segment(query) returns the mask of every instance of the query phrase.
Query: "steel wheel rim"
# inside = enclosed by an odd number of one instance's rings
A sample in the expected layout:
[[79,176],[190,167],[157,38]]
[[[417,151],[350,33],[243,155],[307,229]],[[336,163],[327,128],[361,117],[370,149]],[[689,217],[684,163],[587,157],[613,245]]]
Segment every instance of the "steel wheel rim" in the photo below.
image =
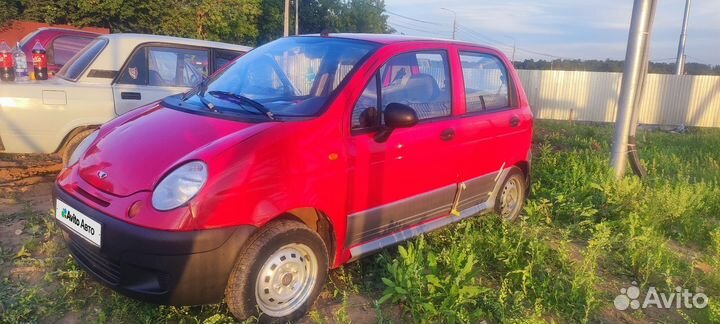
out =
[[294,243],[283,246],[275,252],[266,260],[257,276],[255,291],[257,304],[262,313],[275,317],[281,317],[289,315],[297,310],[308,300],[317,280],[318,268],[318,260],[311,248],[303,244]]
[[514,177],[508,180],[505,184],[503,188],[500,201],[501,205],[500,207],[501,215],[504,219],[509,219],[514,217],[521,204],[521,186],[519,180]]

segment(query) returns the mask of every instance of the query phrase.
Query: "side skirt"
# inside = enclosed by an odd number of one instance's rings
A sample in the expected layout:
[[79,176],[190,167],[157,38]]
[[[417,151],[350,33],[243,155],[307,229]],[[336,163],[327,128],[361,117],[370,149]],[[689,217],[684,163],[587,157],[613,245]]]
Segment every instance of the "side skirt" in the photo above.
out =
[[443,216],[427,222],[389,235],[369,242],[360,244],[355,246],[350,249],[351,257],[351,261],[363,256],[377,251],[386,247],[391,246],[424,233],[430,232],[470,217],[476,215],[487,212],[491,209],[487,201],[461,211],[459,216],[451,215]]

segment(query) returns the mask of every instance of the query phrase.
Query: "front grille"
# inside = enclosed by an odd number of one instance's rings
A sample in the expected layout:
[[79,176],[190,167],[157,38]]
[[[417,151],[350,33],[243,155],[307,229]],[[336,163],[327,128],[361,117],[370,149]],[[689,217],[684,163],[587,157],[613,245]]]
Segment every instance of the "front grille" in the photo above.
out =
[[77,190],[78,193],[92,201],[97,204],[103,207],[107,207],[111,204],[110,203],[95,196],[91,194],[83,189],[78,187]]
[[86,246],[87,243],[83,242],[79,242],[77,238],[71,238],[70,245],[71,250],[79,262],[83,263],[87,268],[102,279],[112,285],[116,285],[119,283],[120,275],[120,268],[118,264],[108,259],[99,253],[94,251],[92,248]]

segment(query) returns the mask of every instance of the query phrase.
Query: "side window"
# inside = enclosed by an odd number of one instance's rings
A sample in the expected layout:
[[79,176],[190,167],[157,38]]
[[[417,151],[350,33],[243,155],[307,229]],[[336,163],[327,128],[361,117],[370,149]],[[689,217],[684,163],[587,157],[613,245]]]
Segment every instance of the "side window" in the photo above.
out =
[[460,57],[462,67],[466,97],[466,107],[467,112],[477,112],[505,108],[510,106],[510,100],[507,71],[503,63],[497,57],[490,55],[477,53],[461,52]]
[[148,47],[148,85],[157,86],[165,86],[190,87],[194,86],[202,80],[203,76],[207,76],[208,70],[208,50],[162,47]]
[[378,84],[377,79],[377,73],[368,83],[355,105],[352,114],[351,130],[371,128],[378,126],[380,122],[380,116],[378,106],[378,93],[377,88]]
[[220,69],[228,63],[232,61],[243,54],[243,53],[232,51],[215,49],[213,56],[214,61],[213,66],[213,72]]
[[140,48],[134,52],[132,56],[128,61],[118,77],[117,82],[118,84],[147,85],[148,74],[146,48]]
[[64,65],[77,53],[93,40],[92,38],[75,36],[60,36],[55,39],[48,50],[48,59],[51,64]]
[[449,78],[449,73],[447,56],[444,51],[426,51],[401,54],[392,58],[381,68],[382,82],[381,95],[383,108],[394,102],[405,104],[415,109],[420,120],[446,116],[451,115],[451,94],[448,82]]

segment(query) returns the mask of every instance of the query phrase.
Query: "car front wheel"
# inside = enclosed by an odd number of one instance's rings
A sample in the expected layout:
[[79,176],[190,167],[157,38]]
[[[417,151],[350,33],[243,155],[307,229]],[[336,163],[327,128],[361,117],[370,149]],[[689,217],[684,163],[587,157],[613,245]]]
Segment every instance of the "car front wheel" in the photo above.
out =
[[246,319],[254,316],[264,323],[285,323],[300,318],[309,310],[323,287],[327,277],[328,261],[327,248],[319,235],[299,222],[287,220],[280,220],[269,224],[254,235],[238,259],[230,276],[225,295],[229,309],[238,319]]

